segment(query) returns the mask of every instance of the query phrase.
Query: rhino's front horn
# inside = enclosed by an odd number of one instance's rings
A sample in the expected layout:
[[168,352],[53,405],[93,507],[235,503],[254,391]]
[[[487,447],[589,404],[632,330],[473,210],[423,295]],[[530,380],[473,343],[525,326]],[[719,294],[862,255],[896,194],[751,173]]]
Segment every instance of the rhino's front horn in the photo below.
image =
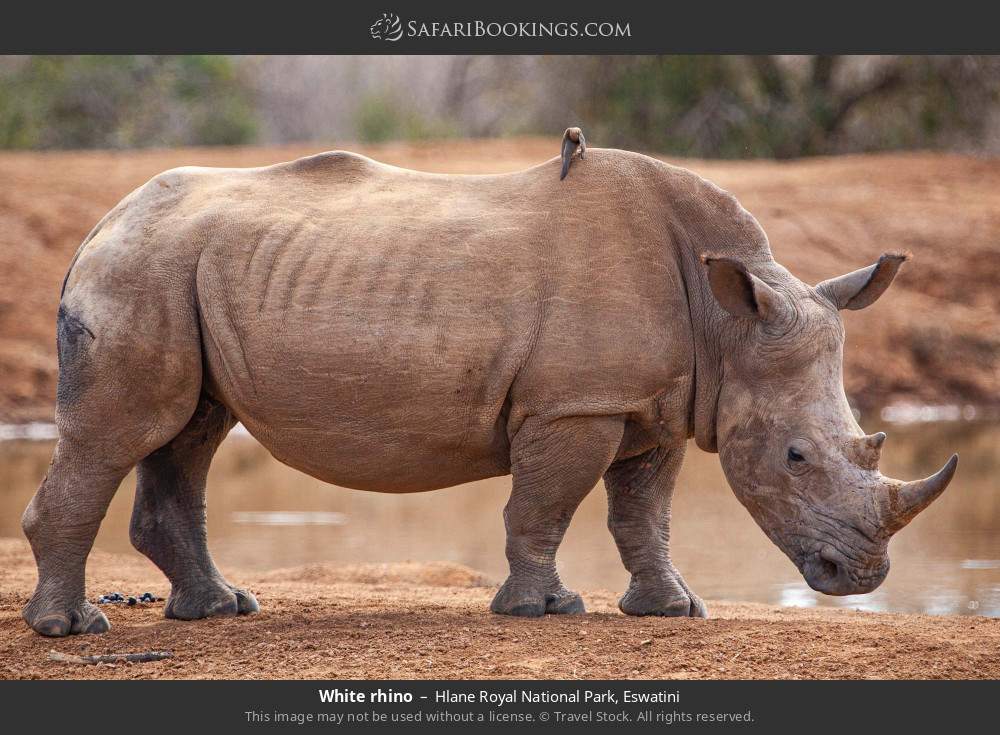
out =
[[942,469],[935,474],[922,480],[905,483],[889,480],[881,498],[882,520],[889,534],[899,531],[932,502],[947,488],[956,470],[958,462],[958,455],[954,454]]

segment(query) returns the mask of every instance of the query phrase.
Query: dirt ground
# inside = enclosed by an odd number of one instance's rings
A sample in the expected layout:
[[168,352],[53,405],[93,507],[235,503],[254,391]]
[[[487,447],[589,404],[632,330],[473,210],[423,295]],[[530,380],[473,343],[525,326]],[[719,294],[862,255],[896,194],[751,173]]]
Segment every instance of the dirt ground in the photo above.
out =
[[[1000,620],[980,617],[937,617],[834,610],[777,608],[747,603],[709,602],[711,620],[630,618],[616,612],[614,595],[605,591],[583,592],[591,613],[585,616],[514,619],[490,614],[487,607],[496,587],[471,570],[452,564],[407,564],[337,567],[314,565],[253,575],[226,569],[230,581],[249,586],[262,605],[256,616],[185,622],[164,619],[162,602],[136,606],[103,605],[113,627],[107,635],[46,639],[31,633],[20,618],[20,609],[33,588],[36,571],[26,542],[3,538],[0,551],[0,678],[141,678],[492,679],[593,678],[606,679],[895,678],[1000,679]],[[88,566],[90,599],[106,592],[168,594],[168,583],[153,566],[142,560],[94,552]],[[172,659],[141,664],[85,665],[48,661],[50,650],[81,655],[171,650]]]
[[[810,283],[869,264],[885,249],[908,249],[915,255],[885,299],[860,314],[847,314],[846,382],[849,395],[862,409],[894,402],[1000,404],[1000,293],[996,285],[1000,279],[1000,160],[936,154],[890,154],[781,162],[678,161],[735,193],[767,230],[777,259]],[[247,166],[269,164],[335,147],[358,151],[389,163],[428,171],[477,173],[511,171],[540,163],[558,152],[558,134],[546,139],[465,140],[371,146],[347,143],[245,148],[201,148],[120,152],[0,152],[0,421],[51,421],[56,379],[54,324],[61,281],[75,250],[88,231],[125,194],[162,170],[181,165]]]

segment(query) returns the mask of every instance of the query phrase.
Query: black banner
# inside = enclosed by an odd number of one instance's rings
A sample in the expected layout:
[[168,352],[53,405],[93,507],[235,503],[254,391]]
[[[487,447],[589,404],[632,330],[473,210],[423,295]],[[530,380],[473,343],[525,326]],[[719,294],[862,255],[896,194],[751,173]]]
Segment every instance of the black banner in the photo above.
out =
[[46,682],[4,682],[0,687],[5,722],[53,732],[103,724],[114,731],[123,726],[131,731],[218,732],[269,730],[276,728],[346,728],[352,732],[391,730],[395,732],[489,728],[523,732],[602,731],[620,727],[629,731],[726,729],[774,732],[777,726],[791,725],[809,732],[873,731],[882,726],[895,733],[914,727],[920,732],[974,725],[991,727],[1000,684],[993,682],[862,682],[552,681],[341,681],[215,682],[169,681],[147,682],[50,681]]
[[284,2],[232,2],[145,4],[114,2],[61,4],[7,4],[0,27],[0,53],[282,53],[329,54],[654,53],[984,53],[1000,50],[1000,40],[988,3],[949,3],[945,8],[926,4],[850,3],[791,3],[569,2],[551,3],[527,2],[479,3],[433,0],[418,2],[395,0],[364,5],[323,0],[288,0]]

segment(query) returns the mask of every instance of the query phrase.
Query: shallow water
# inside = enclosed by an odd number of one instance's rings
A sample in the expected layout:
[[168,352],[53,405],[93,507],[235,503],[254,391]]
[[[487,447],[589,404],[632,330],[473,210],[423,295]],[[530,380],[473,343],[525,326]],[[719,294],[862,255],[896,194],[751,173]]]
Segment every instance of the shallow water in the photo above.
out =
[[[893,476],[911,480],[935,472],[954,450],[961,454],[961,465],[951,487],[936,503],[893,539],[890,545],[892,569],[885,583],[872,594],[839,598],[823,596],[809,589],[788,559],[760,531],[726,485],[717,457],[690,447],[675,495],[671,549],[676,564],[694,590],[705,598],[752,601],[791,606],[836,606],[869,610],[1000,616],[1000,440],[1000,423],[959,421],[898,426],[864,426],[869,432],[884,428],[890,436],[883,453],[882,471]],[[269,569],[321,561],[340,563],[445,560],[466,564],[501,581],[506,574],[502,512],[510,487],[510,478],[498,478],[431,493],[393,495],[347,490],[326,485],[278,463],[248,435],[235,431],[219,449],[209,477],[209,537],[213,553],[222,568]],[[606,498],[599,486],[579,508],[558,556],[559,571],[569,587],[623,591],[628,579],[605,524]],[[53,444],[48,440],[0,442],[0,536],[20,536],[19,517],[46,471]],[[136,554],[128,542],[128,525],[134,493],[134,476],[130,476],[116,495],[96,541],[97,549]]]

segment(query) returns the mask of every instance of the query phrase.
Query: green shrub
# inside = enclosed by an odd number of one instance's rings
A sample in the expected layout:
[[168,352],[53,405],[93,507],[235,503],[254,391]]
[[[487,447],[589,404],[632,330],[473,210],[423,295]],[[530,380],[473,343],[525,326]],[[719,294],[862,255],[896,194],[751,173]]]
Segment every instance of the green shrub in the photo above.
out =
[[0,59],[0,148],[115,148],[209,144],[252,143],[258,131],[251,86],[241,79],[229,58],[214,56],[35,56]]
[[457,134],[455,128],[437,119],[422,115],[403,107],[384,94],[375,94],[364,97],[357,109],[355,123],[358,137],[362,142],[377,143],[392,140],[421,140],[451,137]]

